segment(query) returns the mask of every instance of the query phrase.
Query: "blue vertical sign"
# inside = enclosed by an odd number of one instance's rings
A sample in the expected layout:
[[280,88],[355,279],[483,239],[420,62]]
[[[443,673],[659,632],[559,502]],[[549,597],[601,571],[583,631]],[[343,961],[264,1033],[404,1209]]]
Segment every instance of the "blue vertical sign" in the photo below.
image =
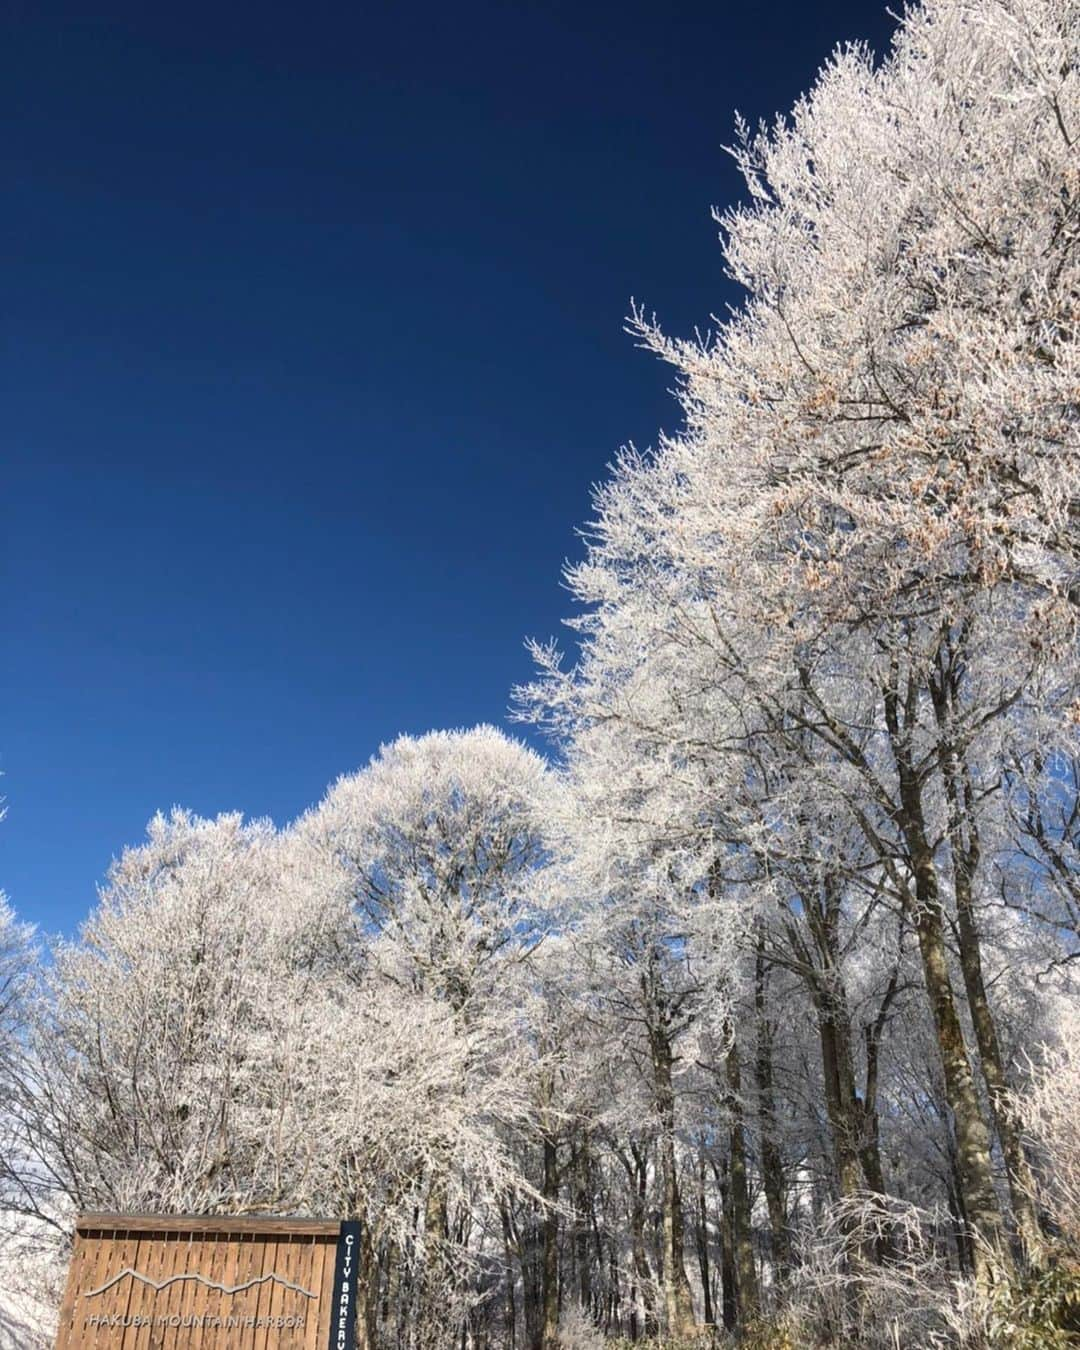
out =
[[329,1350],[354,1350],[356,1318],[358,1272],[360,1249],[360,1223],[356,1221],[342,1221],[336,1253],[331,1319]]

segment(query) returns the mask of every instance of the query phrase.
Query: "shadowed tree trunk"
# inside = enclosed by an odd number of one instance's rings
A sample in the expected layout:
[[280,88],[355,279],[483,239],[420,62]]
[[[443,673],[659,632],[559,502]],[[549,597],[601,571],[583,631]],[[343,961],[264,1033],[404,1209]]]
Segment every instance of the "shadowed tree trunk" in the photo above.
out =
[[726,1158],[722,1165],[713,1160],[713,1168],[720,1200],[719,1217],[721,1268],[721,1300],[723,1325],[726,1331],[734,1332],[738,1319],[737,1286],[731,1208],[731,1190],[728,1178],[728,1164]]
[[653,1028],[650,1033],[656,1103],[660,1127],[658,1145],[662,1192],[663,1267],[663,1291],[668,1334],[674,1338],[693,1336],[696,1327],[691,1290],[685,1267],[683,1214],[679,1187],[675,1146],[675,1122],[672,1071],[673,1056],[669,1041],[661,1030]]
[[732,1235],[737,1276],[739,1320],[744,1323],[756,1316],[760,1301],[752,1238],[752,1220],[749,1196],[745,1133],[741,1092],[741,1076],[737,1042],[732,1028],[726,1059],[727,1105],[731,1121],[729,1134]]
[[592,1268],[589,1247],[589,1216],[591,1208],[591,1199],[588,1182],[589,1155],[587,1142],[583,1142],[580,1148],[575,1152],[572,1165],[575,1184],[574,1195],[574,1212],[573,1241],[575,1270],[578,1286],[578,1302],[583,1314],[591,1320],[594,1312],[593,1304]]
[[890,1007],[900,987],[899,955],[874,1021],[863,1028],[866,1074],[864,1096],[858,1108],[860,1160],[869,1186],[880,1194],[886,1193],[880,1150],[880,1124],[877,1103],[880,1045]]
[[648,1155],[644,1147],[631,1140],[628,1153],[617,1147],[613,1149],[627,1176],[629,1184],[629,1213],[632,1266],[635,1284],[631,1291],[632,1306],[635,1293],[640,1293],[643,1315],[643,1326],[638,1329],[636,1307],[631,1313],[631,1339],[637,1339],[639,1331],[647,1337],[656,1336],[658,1324],[653,1293],[654,1283],[646,1246],[646,1207],[648,1188]]
[[703,1292],[703,1315],[705,1325],[711,1325],[714,1319],[713,1315],[709,1250],[708,1213],[707,1204],[705,1139],[701,1138],[698,1151],[696,1243],[698,1256],[699,1269]]
[[558,1201],[559,1183],[556,1140],[545,1130],[543,1137],[543,1170],[542,1193],[545,1206],[542,1217],[541,1321],[540,1328],[540,1350],[552,1350],[558,1344],[558,1306],[559,1284],[558,1253],[558,1214],[555,1207]]
[[1023,1146],[1021,1129],[1012,1106],[1002,1054],[983,974],[981,944],[975,908],[974,886],[980,862],[981,846],[975,810],[975,794],[968,769],[951,740],[951,725],[957,693],[957,667],[950,644],[944,641],[930,691],[941,741],[939,753],[949,812],[948,835],[957,913],[957,932],[961,972],[978,1047],[980,1063],[1005,1163],[1011,1205],[1020,1242],[1029,1258],[1039,1255],[1043,1245],[1034,1199],[1034,1184]]
[[842,968],[841,931],[844,879],[828,873],[823,877],[797,878],[800,920],[790,913],[783,920],[784,949],[773,956],[777,963],[791,969],[803,982],[816,1010],[826,1111],[837,1191],[842,1198],[850,1197],[865,1187],[881,1191],[881,1169],[872,1147],[867,1150],[865,1106],[856,1094],[852,1026]]
[[980,1110],[971,1066],[950,978],[938,879],[924,818],[921,780],[913,764],[910,729],[915,722],[918,691],[910,678],[903,701],[900,697],[895,666],[892,681],[884,692],[885,715],[897,771],[901,809],[898,821],[913,874],[914,894],[908,893],[909,916],[917,936],[924,977],[939,1049],[947,1100],[954,1121],[959,1177],[959,1195],[970,1226],[982,1241],[972,1242],[975,1275],[980,1282],[989,1283],[994,1277],[992,1252],[1000,1262],[1008,1260],[1000,1210],[993,1187],[989,1134]]
[[755,1065],[762,1179],[769,1219],[772,1257],[777,1278],[782,1278],[790,1264],[790,1240],[787,1224],[785,1187],[782,1155],[776,1139],[776,1110],[773,1077],[772,1028],[768,1015],[767,998],[768,967],[764,955],[764,935],[758,938],[755,965],[755,1006],[757,1037]]

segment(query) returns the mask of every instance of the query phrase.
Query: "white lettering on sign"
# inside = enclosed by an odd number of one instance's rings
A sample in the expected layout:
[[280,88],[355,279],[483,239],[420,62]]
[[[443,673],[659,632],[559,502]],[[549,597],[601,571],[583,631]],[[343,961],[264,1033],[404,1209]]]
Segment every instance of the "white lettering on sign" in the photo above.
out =
[[345,1238],[345,1251],[342,1268],[343,1275],[341,1291],[339,1302],[339,1313],[336,1346],[336,1350],[349,1350],[346,1344],[346,1336],[349,1302],[350,1278],[352,1274],[354,1255],[353,1251],[354,1237],[350,1232]]
[[305,1324],[304,1315],[271,1315],[157,1314],[93,1314],[86,1317],[83,1322],[84,1328],[118,1328],[151,1326],[177,1328],[302,1328]]

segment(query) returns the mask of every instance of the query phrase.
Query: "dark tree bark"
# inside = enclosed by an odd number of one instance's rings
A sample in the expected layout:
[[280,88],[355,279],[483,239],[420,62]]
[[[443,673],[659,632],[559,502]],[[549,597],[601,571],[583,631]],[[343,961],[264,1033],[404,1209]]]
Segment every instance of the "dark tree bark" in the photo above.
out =
[[554,1350],[558,1341],[558,1303],[559,1287],[558,1250],[558,1216],[557,1209],[559,1186],[557,1147],[556,1140],[545,1130],[543,1137],[543,1171],[542,1196],[545,1206],[542,1216],[542,1241],[540,1342],[541,1350]]
[[899,825],[913,874],[914,894],[908,893],[910,919],[917,935],[925,983],[937,1038],[948,1104],[952,1114],[956,1139],[960,1197],[972,1230],[983,1240],[972,1244],[976,1279],[989,1282],[994,1276],[984,1245],[1001,1260],[1007,1259],[1001,1214],[993,1186],[989,1134],[981,1113],[949,971],[943,912],[934,857],[928,838],[922,800],[922,779],[913,762],[911,730],[915,722],[918,691],[911,678],[901,699],[895,668],[892,681],[885,691],[885,714],[898,776],[900,802]]
[[661,1029],[655,1027],[650,1030],[654,1087],[659,1127],[658,1150],[662,1191],[663,1260],[662,1271],[664,1299],[668,1334],[674,1338],[693,1336],[696,1330],[692,1296],[684,1260],[684,1225],[675,1146],[675,1107],[672,1077],[673,1056],[670,1041]]
[[776,1277],[781,1279],[790,1266],[791,1253],[786,1208],[785,1181],[782,1154],[776,1139],[776,1108],[773,1073],[772,1025],[769,1019],[767,1001],[768,967],[765,957],[763,936],[759,936],[756,950],[755,971],[755,1005],[757,1040],[755,1064],[762,1181],[769,1218],[772,1259]]
[[629,1185],[629,1215],[632,1265],[635,1283],[630,1292],[632,1309],[635,1304],[636,1296],[640,1294],[643,1312],[642,1327],[638,1328],[636,1310],[631,1313],[631,1339],[637,1339],[639,1332],[647,1337],[654,1337],[659,1329],[653,1291],[654,1286],[653,1273],[648,1259],[646,1239],[646,1210],[648,1190],[648,1156],[645,1147],[632,1141],[626,1151],[616,1147],[615,1153],[626,1173]]
[[961,971],[992,1114],[1005,1161],[1010,1200],[1018,1235],[1027,1256],[1036,1257],[1044,1247],[1035,1204],[1033,1178],[1024,1150],[1021,1127],[1012,1106],[1002,1053],[983,974],[981,943],[975,906],[974,887],[982,854],[975,808],[975,795],[968,768],[952,738],[958,691],[958,669],[950,643],[943,642],[930,690],[940,737],[939,756],[949,812],[948,837],[957,915],[957,933]]
[[699,1270],[703,1292],[703,1309],[704,1323],[711,1326],[714,1320],[712,1300],[706,1179],[706,1162],[705,1143],[703,1138],[699,1144],[697,1181],[698,1179],[697,1200],[696,1242],[698,1256]]
[[731,1204],[731,1190],[728,1179],[728,1164],[726,1158],[722,1164],[712,1162],[720,1199],[719,1218],[721,1269],[721,1300],[723,1325],[727,1332],[734,1332],[738,1321],[737,1274],[735,1261]]
[[730,1114],[729,1140],[732,1235],[737,1276],[739,1319],[745,1323],[756,1315],[760,1302],[752,1236],[752,1222],[747,1171],[747,1156],[741,1092],[741,1075],[737,1042],[732,1028],[730,1043],[725,1062],[728,1093],[726,1105]]

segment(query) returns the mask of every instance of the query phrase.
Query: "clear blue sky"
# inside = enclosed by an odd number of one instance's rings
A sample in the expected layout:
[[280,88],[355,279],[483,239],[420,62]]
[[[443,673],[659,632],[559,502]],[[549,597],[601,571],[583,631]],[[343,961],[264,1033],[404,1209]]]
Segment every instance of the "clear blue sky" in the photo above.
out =
[[288,821],[396,733],[504,720],[510,686],[530,672],[523,638],[556,634],[569,606],[559,572],[589,511],[589,489],[623,441],[647,445],[676,415],[664,369],[636,350],[620,328],[631,293],[683,332],[736,298],[724,280],[709,208],[735,199],[740,182],[724,152],[736,107],[753,120],[790,106],[836,41],[862,37],[882,49],[892,28],[883,4],[838,0],[753,7],[724,0],[402,3],[59,4],[9,0],[4,16],[4,622],[0,882],[21,914],[51,930],[71,930],[88,910],[111,856],[140,837],[150,814],[178,802],[206,815],[233,808]]

